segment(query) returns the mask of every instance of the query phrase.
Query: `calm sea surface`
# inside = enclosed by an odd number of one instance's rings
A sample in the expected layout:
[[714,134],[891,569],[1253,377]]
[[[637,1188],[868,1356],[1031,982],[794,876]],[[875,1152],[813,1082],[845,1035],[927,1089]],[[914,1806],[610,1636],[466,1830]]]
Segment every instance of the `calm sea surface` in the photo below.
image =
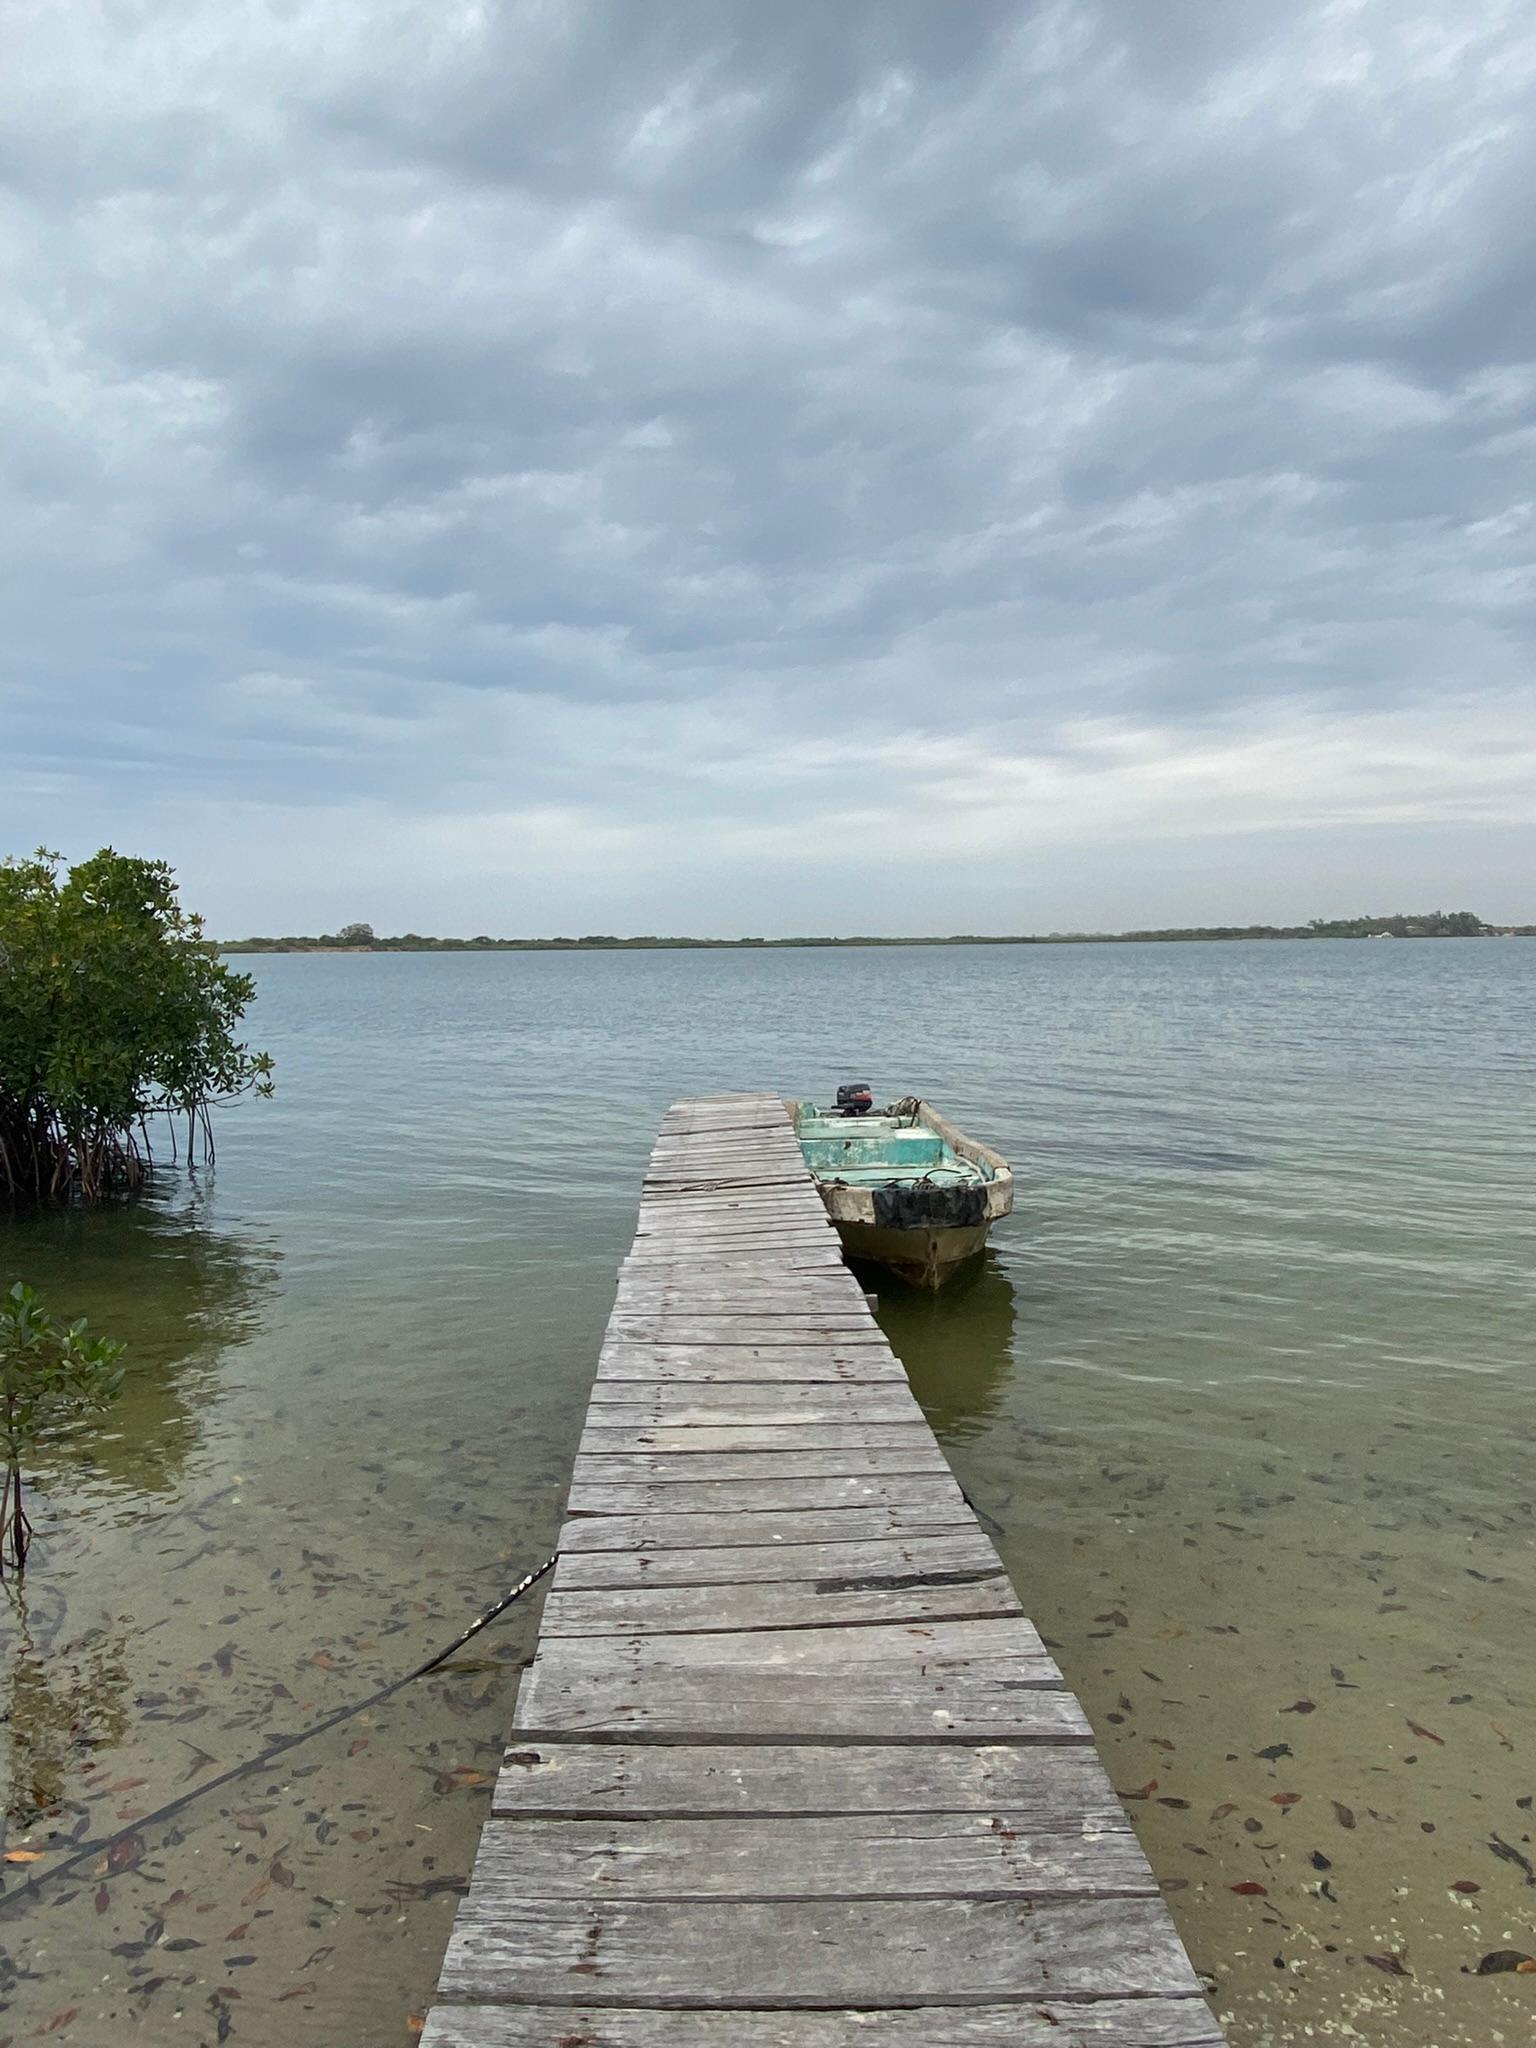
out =
[[1030,1609],[1084,1702],[1186,1939],[1239,2048],[1339,2039],[1380,2048],[1492,2048],[1536,2035],[1536,1975],[1477,1968],[1494,1951],[1536,1952],[1536,1074],[1536,943],[1279,943],[826,952],[259,958],[252,1036],[278,1059],[278,1099],[224,1115],[216,1173],[170,1173],[139,1208],[0,1224],[0,1283],[23,1276],[131,1345],[131,1386],[108,1430],[50,1464],[24,1610],[2,1601],[6,1849],[43,1848],[41,1862],[0,1864],[0,2038],[333,2048],[404,2044],[430,1993],[537,1615],[521,1606],[448,1668],[127,1844],[122,1870],[60,1878],[18,1902],[17,1883],[423,1659],[548,1550],[655,1123],[674,1097],[740,1087],[823,1094],[845,1077],[927,1095],[1013,1159],[1018,1209],[976,1271],[933,1300],[886,1293],[879,1314]]

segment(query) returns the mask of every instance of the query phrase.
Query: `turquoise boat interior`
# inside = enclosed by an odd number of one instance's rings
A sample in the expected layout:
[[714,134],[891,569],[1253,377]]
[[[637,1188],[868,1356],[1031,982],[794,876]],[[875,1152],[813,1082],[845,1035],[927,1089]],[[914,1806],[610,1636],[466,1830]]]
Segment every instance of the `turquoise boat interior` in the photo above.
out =
[[884,1186],[894,1180],[921,1181],[942,1186],[984,1183],[994,1176],[981,1164],[960,1157],[938,1133],[914,1119],[871,1114],[856,1118],[820,1113],[808,1105],[801,1105],[795,1123],[806,1162],[817,1178],[853,1186]]

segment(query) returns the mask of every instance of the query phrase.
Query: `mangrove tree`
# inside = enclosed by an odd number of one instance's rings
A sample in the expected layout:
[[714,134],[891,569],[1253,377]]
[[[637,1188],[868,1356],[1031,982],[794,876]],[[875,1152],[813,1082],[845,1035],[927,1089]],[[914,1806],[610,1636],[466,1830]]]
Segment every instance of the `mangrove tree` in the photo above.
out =
[[173,1154],[184,1131],[189,1157],[212,1157],[211,1106],[245,1092],[271,1093],[271,1060],[238,1037],[243,1011],[255,994],[254,980],[223,965],[197,917],[183,908],[168,864],[125,856],[108,848],[69,868],[52,851],[0,862],[0,1198],[90,1200],[138,1188],[153,1157],[152,1130],[160,1119]]

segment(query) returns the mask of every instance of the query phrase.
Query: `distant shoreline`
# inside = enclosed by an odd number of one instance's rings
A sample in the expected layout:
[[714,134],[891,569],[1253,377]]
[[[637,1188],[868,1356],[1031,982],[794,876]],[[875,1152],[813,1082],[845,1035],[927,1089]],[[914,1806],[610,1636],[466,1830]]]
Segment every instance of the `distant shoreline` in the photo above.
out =
[[1083,945],[1314,939],[1534,937],[1536,925],[1492,926],[1469,912],[1437,912],[1327,921],[1296,927],[1259,926],[1145,930],[1116,933],[1079,932],[1026,935],[959,934],[940,937],[886,937],[868,936],[764,938],[622,937],[603,935],[551,939],[437,938],[412,933],[397,937],[327,935],[316,937],[252,938],[214,943],[225,954],[311,953],[315,954],[471,952],[604,952],[688,950],[858,949],[906,947]]

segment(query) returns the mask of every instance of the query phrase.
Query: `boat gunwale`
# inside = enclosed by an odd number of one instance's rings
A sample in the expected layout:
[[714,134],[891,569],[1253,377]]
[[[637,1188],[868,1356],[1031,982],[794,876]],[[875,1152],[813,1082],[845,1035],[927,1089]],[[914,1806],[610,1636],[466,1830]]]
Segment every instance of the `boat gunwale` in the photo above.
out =
[[[993,1148],[970,1137],[924,1097],[912,1096],[900,1098],[901,1105],[911,1104],[912,1122],[923,1124],[959,1157],[985,1170],[981,1185],[986,1189],[984,1227],[1013,1212],[1013,1172],[1005,1158]],[[875,1190],[868,1185],[823,1179],[807,1158],[806,1166],[833,1223],[876,1227]],[[785,1097],[785,1103],[798,1142],[803,1114],[822,1115],[813,1102]],[[923,1177],[893,1175],[890,1184],[916,1185]],[[935,1226],[913,1225],[915,1231]],[[860,1119],[850,1117],[848,1121],[856,1126]]]

